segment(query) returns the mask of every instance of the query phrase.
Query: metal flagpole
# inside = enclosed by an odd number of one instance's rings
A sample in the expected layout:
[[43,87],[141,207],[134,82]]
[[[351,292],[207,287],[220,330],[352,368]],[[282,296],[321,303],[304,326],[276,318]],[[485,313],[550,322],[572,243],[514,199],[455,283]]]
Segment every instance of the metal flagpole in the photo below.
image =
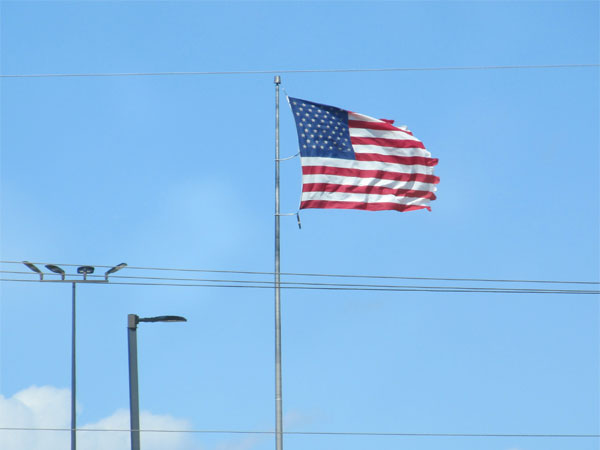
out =
[[281,362],[281,324],[280,301],[280,212],[279,181],[280,177],[279,168],[280,159],[279,144],[279,87],[282,79],[278,75],[274,77],[276,100],[275,143],[275,278],[274,282],[275,288],[275,352],[276,392],[275,396],[276,404],[276,450],[283,450],[282,427],[282,385]]

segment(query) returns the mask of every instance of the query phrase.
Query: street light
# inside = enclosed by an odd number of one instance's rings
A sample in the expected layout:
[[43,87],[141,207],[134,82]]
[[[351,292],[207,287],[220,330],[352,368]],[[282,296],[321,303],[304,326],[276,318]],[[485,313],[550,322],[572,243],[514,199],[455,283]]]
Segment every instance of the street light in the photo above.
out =
[[108,276],[118,271],[127,266],[127,264],[125,263],[121,263],[117,265],[105,272],[105,280],[108,280]]
[[61,275],[61,280],[65,280],[65,276],[66,274],[64,270],[58,266],[51,264],[47,264],[45,267],[51,271],[53,272]]
[[81,283],[107,283],[109,274],[117,271],[126,266],[126,264],[122,263],[110,269],[106,272],[104,280],[87,280],[87,275],[94,272],[94,266],[82,266],[77,268],[77,273],[83,275],[83,280],[77,279],[66,279],[66,272],[60,267],[54,264],[48,264],[44,266],[49,270],[61,276],[61,280],[44,280],[44,274],[36,265],[28,261],[23,261],[24,265],[40,276],[40,281],[47,282],[65,282],[72,283],[72,324],[71,357],[71,450],[76,450],[76,284]]
[[92,266],[81,266],[77,268],[77,273],[83,275],[83,279],[86,280],[88,274],[92,274],[94,272],[95,268]]
[[140,450],[140,435],[139,412],[138,373],[137,354],[137,324],[141,322],[186,322],[187,318],[180,316],[161,316],[142,318],[134,314],[129,314],[127,319],[128,335],[129,371],[130,397],[130,412],[131,450]]
[[43,274],[41,270],[36,266],[34,264],[27,261],[23,261],[23,264],[31,270],[35,272],[40,275],[40,281],[43,281]]

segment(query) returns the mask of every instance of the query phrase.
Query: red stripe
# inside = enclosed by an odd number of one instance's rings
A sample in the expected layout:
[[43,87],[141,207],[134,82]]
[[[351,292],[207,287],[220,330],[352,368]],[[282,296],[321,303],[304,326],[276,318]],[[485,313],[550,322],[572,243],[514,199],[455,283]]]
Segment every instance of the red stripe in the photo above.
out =
[[415,181],[427,183],[436,184],[440,181],[439,177],[432,175],[413,173],[408,173],[392,172],[381,170],[368,170],[345,168],[341,168],[326,166],[302,166],[302,173],[306,175],[334,175],[350,177],[369,178],[374,178],[401,181]]
[[437,198],[434,192],[404,189],[395,189],[378,186],[360,186],[344,185],[325,183],[307,183],[303,185],[302,192],[331,192],[348,193],[365,194],[388,195],[416,198],[427,198],[434,201]]
[[402,148],[420,148],[425,149],[423,142],[412,140],[391,139],[381,138],[359,137],[351,137],[351,143],[361,145],[374,145],[387,147]]
[[403,129],[397,127],[392,125],[393,121],[391,123],[385,122],[373,122],[354,120],[348,120],[348,124],[350,128],[359,128],[377,130],[381,130],[400,131],[412,135],[410,131]]
[[431,210],[430,206],[414,205],[405,205],[394,203],[374,203],[352,202],[328,201],[312,200],[301,202],[300,209],[318,208],[333,209],[353,209],[373,211],[389,210],[408,211],[423,209]]
[[407,165],[419,165],[428,166],[432,167],[438,164],[438,159],[432,158],[413,156],[412,157],[404,156],[385,155],[370,153],[355,153],[355,157],[357,161],[375,161],[393,163]]

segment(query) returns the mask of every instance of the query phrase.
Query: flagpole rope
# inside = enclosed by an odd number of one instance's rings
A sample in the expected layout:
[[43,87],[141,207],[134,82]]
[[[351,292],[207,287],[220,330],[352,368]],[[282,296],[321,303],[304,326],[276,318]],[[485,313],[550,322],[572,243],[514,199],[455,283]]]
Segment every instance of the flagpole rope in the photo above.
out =
[[455,66],[433,67],[408,67],[386,68],[361,68],[318,69],[261,70],[217,71],[176,71],[154,72],[129,72],[107,73],[56,73],[24,74],[0,74],[0,78],[48,78],[81,77],[128,77],[151,76],[176,76],[209,75],[252,75],[285,74],[324,73],[348,73],[381,72],[426,71],[468,71],[477,70],[530,69],[586,68],[600,67],[600,64],[549,64],[547,65],[501,65],[479,66]]

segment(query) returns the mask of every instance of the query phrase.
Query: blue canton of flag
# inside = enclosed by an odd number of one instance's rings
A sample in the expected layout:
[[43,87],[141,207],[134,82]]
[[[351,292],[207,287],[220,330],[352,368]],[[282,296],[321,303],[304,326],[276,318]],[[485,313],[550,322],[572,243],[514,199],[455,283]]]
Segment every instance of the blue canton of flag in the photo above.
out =
[[352,147],[348,124],[348,112],[339,108],[291,98],[290,102],[297,124],[300,148],[300,152],[303,157],[327,157],[349,159],[355,159],[354,151]]
[[393,126],[394,121],[374,118],[335,107],[289,97],[289,101],[296,123],[300,148],[303,178],[302,198],[300,208],[329,208],[408,211],[424,208],[430,210],[429,201],[436,199],[435,192],[439,178],[433,174],[433,168],[438,162],[412,134],[406,127]]

